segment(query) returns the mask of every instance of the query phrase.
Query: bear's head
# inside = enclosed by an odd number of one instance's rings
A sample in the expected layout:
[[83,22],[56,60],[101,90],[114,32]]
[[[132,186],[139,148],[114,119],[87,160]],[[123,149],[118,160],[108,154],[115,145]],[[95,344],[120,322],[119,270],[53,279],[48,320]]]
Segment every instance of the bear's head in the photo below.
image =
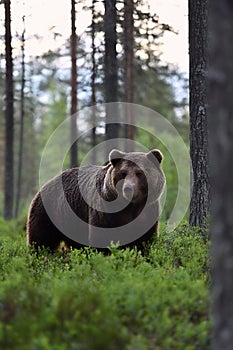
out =
[[155,149],[147,153],[137,152],[133,152],[125,153],[115,149],[109,153],[109,161],[111,165],[111,185],[116,191],[118,195],[133,203],[145,203],[146,201],[150,204],[157,201],[160,197],[162,195],[165,183],[165,177],[161,167],[163,156],[159,150]]

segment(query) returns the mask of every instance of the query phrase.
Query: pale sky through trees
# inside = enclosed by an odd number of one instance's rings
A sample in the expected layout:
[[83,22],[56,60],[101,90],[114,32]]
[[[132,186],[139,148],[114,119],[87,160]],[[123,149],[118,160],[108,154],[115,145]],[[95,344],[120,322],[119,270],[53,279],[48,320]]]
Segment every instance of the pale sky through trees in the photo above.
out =
[[[26,14],[26,22],[27,36],[28,40],[26,46],[26,56],[32,56],[40,55],[44,52],[55,49],[64,43],[64,40],[70,36],[70,0],[34,0],[12,1],[12,2],[12,33],[17,33],[21,36],[22,28],[22,16]],[[188,72],[188,5],[186,0],[148,0],[152,10],[156,12],[159,16],[160,22],[168,24],[173,27],[179,34],[170,33],[166,33],[162,40],[163,44],[162,49],[164,53],[161,58],[164,61],[178,65],[181,71]],[[77,29],[79,34],[83,34],[90,21],[90,16],[84,11],[77,13]],[[4,6],[0,6],[0,35],[4,35]],[[14,40],[13,44],[14,50],[20,50],[20,40]],[[4,53],[4,44],[2,43],[0,51]],[[62,34],[62,36],[56,35],[56,42],[53,36],[57,33]],[[89,4],[89,0],[87,0],[87,7]],[[34,38],[37,33],[38,38]],[[79,5],[76,6],[78,11]]]

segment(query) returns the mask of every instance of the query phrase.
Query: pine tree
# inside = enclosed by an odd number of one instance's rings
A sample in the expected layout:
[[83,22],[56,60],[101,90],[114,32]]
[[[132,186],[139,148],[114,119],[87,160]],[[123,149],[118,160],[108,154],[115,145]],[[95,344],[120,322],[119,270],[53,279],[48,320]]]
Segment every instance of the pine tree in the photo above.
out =
[[70,41],[71,53],[71,106],[71,125],[70,123],[71,131],[71,137],[70,160],[70,166],[75,168],[78,164],[78,155],[77,134],[77,110],[78,106],[77,95],[77,59],[76,54],[77,48],[77,44],[76,23],[75,25],[76,17],[76,10],[75,8],[76,0],[71,0],[71,37]]
[[95,43],[96,31],[96,22],[95,24],[96,19],[96,15],[95,8],[96,0],[92,0],[92,8],[91,6],[92,14],[91,34],[92,50],[92,64],[91,85],[91,104],[93,109],[92,110],[92,132],[91,136],[92,156],[92,163],[95,164],[96,162],[96,147],[95,149],[96,143],[96,115],[95,111],[96,99],[96,76],[97,72],[96,57],[96,47]]
[[5,12],[5,36],[6,58],[6,98],[5,121],[5,176],[4,189],[5,193],[4,200],[4,217],[6,220],[13,218],[14,185],[14,166],[13,168],[14,160],[14,120],[13,81],[13,68],[12,47],[11,43],[12,39],[11,30],[11,0],[4,0]]
[[211,225],[212,251],[213,263],[212,270],[213,276],[212,280],[213,290],[212,296],[213,314],[213,350],[231,350],[233,342],[233,333],[232,329],[233,323],[233,264],[232,260],[233,254],[233,217],[232,213],[233,193],[233,164],[232,160],[233,140],[233,124],[232,120],[233,112],[232,86],[233,76],[232,58],[233,54],[232,39],[233,41],[233,10],[232,3],[226,0],[220,2],[217,0],[210,1],[210,13],[209,30],[210,34],[209,57],[209,120],[210,154],[211,194],[212,207],[211,212],[212,216]]
[[193,184],[191,201],[190,206],[190,225],[195,226],[204,227],[206,223],[206,218],[209,212],[209,181],[208,158],[208,137],[207,114],[207,87],[206,83],[207,59],[207,0],[189,0],[189,25],[190,79],[190,153],[192,162],[193,178]]
[[22,175],[23,157],[24,134],[24,130],[25,108],[25,56],[25,15],[23,18],[23,24],[24,26],[21,39],[21,53],[22,57],[21,58],[21,79],[20,108],[20,123],[19,128],[20,126],[19,138],[18,159],[17,184],[16,189],[15,210],[15,217],[17,217],[19,212],[19,208],[21,196]]
[[[124,0],[124,46],[125,68],[125,100],[128,104],[133,103],[134,101],[134,16],[133,18],[134,10],[134,0]],[[127,107],[126,126],[126,147],[127,151],[133,151],[132,143],[127,142],[129,140],[134,140],[134,135],[135,131],[134,124],[134,120],[131,106],[129,105]]]
[[[105,46],[104,69],[105,100],[106,103],[117,102],[118,100],[118,76],[117,53],[116,49],[117,39],[116,27],[117,19],[116,0],[105,0],[104,3],[105,7],[104,22]],[[118,135],[118,124],[113,123],[114,119],[118,118],[116,106],[108,105],[106,107],[106,139],[108,140],[117,139]],[[111,142],[110,149],[117,146],[117,142]],[[106,153],[108,154],[109,151],[107,146]]]

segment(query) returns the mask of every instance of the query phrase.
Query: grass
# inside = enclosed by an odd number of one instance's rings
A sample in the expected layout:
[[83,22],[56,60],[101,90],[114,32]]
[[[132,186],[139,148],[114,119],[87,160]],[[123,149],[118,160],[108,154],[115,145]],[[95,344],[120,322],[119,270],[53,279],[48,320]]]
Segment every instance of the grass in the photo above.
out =
[[62,255],[58,253],[52,255],[42,250],[38,255],[28,251],[24,232],[21,226],[1,221],[0,226],[0,348],[7,350],[97,350],[101,349],[140,350],[204,350],[210,348],[209,293],[209,243],[197,229],[191,229],[184,225],[170,233],[166,233],[162,230],[159,238],[153,243],[147,256],[143,256],[135,250],[119,250],[113,247],[111,255],[105,256],[90,249],[76,250]]

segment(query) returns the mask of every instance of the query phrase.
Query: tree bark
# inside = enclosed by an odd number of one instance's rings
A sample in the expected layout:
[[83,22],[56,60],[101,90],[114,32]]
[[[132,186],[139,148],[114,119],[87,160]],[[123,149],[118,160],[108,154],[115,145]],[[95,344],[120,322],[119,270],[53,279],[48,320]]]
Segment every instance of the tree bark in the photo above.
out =
[[13,217],[13,210],[14,188],[14,148],[14,111],[13,104],[14,106],[13,95],[13,68],[12,49],[11,42],[12,38],[11,33],[11,0],[5,0],[4,4],[5,8],[5,38],[6,60],[6,99],[5,122],[5,169],[4,188],[5,192],[4,201],[4,217],[7,221]]
[[70,166],[75,168],[78,164],[78,150],[77,137],[78,133],[77,128],[77,110],[78,106],[77,93],[77,54],[76,56],[77,48],[77,41],[76,26],[75,22],[76,20],[76,10],[75,8],[76,0],[71,0],[71,57],[71,125],[70,123],[71,131],[71,142],[72,144],[70,150]]
[[189,0],[189,40],[190,62],[190,154],[192,163],[193,177],[193,183],[190,207],[190,216],[189,220],[191,226],[206,227],[206,218],[209,212],[210,201],[209,196],[208,143],[207,107],[207,88],[206,84],[207,52],[207,0]]
[[23,24],[24,26],[21,39],[22,43],[21,44],[21,52],[22,56],[21,63],[21,83],[20,104],[21,102],[20,109],[20,123],[19,140],[18,161],[17,186],[16,190],[15,209],[15,217],[18,217],[19,208],[21,196],[22,175],[23,157],[24,132],[24,127],[25,105],[25,96],[24,92],[25,86],[25,16],[23,16]]
[[[116,4],[116,0],[104,0],[105,8],[104,21],[105,43],[105,70],[104,68],[105,76],[105,102],[108,103],[113,102],[117,102],[118,98],[118,78],[117,55],[116,47],[117,41],[116,27],[117,17]],[[116,108],[110,105],[106,105],[106,140],[117,139],[118,135],[118,124],[114,124],[113,121],[118,117]],[[117,146],[117,142],[111,142],[110,147],[106,146],[106,151],[108,155],[109,149]]]
[[95,164],[96,162],[96,147],[95,149],[96,143],[96,115],[95,111],[96,99],[96,68],[97,70],[96,63],[96,47],[95,43],[96,27],[96,22],[95,24],[96,17],[95,8],[96,0],[92,0],[92,23],[91,28],[92,48],[92,70],[91,85],[91,89],[92,93],[91,96],[92,114],[92,132],[91,136],[92,150],[92,163]]
[[[125,0],[124,3],[124,43],[125,65],[125,98],[126,102],[130,104],[134,102],[134,20],[133,16],[134,10],[134,4],[133,0]],[[129,140],[134,140],[135,132],[134,123],[134,119],[131,106],[129,104],[127,110],[126,123],[127,121],[126,127],[126,151],[133,151],[132,143],[127,142]]]
[[213,350],[231,350],[233,345],[233,217],[232,213],[233,205],[233,163],[232,159],[233,141],[233,103],[232,92],[233,70],[232,62],[233,54],[233,11],[232,2],[225,0],[221,1],[213,0],[210,3],[209,14],[210,18],[209,27],[210,38],[209,59],[209,123],[210,147],[210,165],[212,209],[211,207],[212,221],[211,228],[213,263],[212,274],[213,272],[213,287],[212,291],[213,305]]

